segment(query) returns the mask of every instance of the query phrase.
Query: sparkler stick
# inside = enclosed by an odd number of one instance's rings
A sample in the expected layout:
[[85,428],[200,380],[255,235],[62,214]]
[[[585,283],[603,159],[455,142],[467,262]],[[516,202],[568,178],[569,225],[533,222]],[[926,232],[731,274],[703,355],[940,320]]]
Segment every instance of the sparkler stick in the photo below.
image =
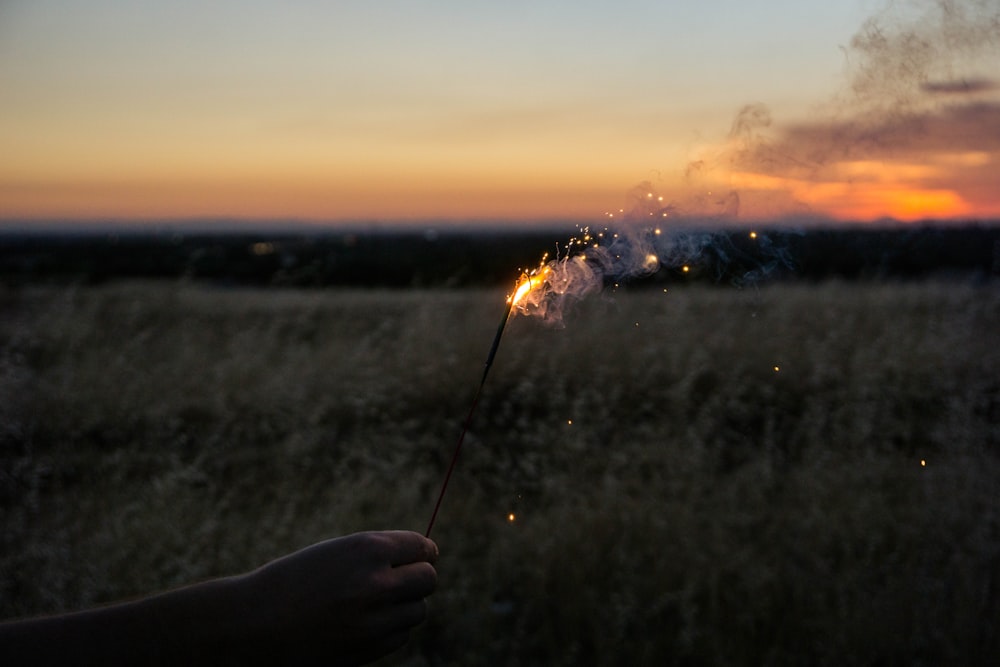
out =
[[514,305],[537,285],[541,284],[548,273],[548,269],[543,267],[536,275],[523,276],[512,295],[507,298],[504,312],[486,359],[482,377],[474,396],[444,479],[426,531],[424,536],[429,537],[463,445],[464,439],[475,413],[480,397],[491,367],[498,350],[506,324],[509,319]]
[[510,315],[513,304],[513,298],[509,298],[492,344],[487,356],[481,380],[476,391],[455,448],[424,537],[429,537],[460,453],[466,434],[476,410],[478,403],[490,369],[499,347],[503,332]]

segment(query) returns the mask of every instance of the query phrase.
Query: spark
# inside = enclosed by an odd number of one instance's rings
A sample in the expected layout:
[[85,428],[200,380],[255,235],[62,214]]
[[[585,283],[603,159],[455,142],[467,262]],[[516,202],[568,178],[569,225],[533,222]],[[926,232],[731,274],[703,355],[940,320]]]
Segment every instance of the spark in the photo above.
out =
[[757,234],[756,231],[751,231],[749,235],[749,236],[751,239],[755,239],[757,238]]
[[516,519],[516,515],[512,512],[507,515],[508,522],[513,523]]
[[926,463],[925,459],[921,459],[920,462],[921,467],[925,467],[926,465]]
[[780,367],[777,365],[776,364],[773,368],[774,372],[778,372],[780,371]]

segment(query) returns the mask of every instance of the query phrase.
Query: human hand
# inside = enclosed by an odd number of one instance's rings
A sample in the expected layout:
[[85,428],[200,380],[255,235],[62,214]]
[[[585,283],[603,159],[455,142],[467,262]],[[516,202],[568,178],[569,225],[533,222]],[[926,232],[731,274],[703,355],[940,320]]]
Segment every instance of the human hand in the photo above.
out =
[[278,664],[297,664],[322,661],[328,664],[360,664],[374,660],[401,647],[407,640],[410,630],[426,618],[426,598],[436,586],[436,572],[433,565],[438,555],[437,544],[417,533],[406,531],[384,531],[359,533],[318,543],[272,562],[244,576],[251,598],[247,600],[250,627],[261,634],[248,641],[248,647],[263,641],[265,649],[251,658],[274,660]]

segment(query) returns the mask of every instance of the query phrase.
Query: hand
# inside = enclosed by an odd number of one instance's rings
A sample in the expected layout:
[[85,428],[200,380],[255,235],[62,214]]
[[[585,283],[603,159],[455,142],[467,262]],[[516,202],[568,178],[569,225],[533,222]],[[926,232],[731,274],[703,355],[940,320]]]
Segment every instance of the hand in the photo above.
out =
[[435,589],[437,545],[414,531],[364,532],[325,541],[274,561],[248,574],[206,581],[150,597],[65,615],[0,623],[0,663],[44,665],[88,664],[203,665],[354,665],[370,662],[400,647],[406,641],[409,631],[426,617],[425,597]]
[[404,531],[359,533],[319,543],[274,561],[245,576],[253,607],[251,626],[257,626],[267,646],[264,652],[281,664],[294,664],[313,660],[336,664],[359,664],[376,659],[400,647],[406,642],[410,630],[426,618],[426,598],[436,586],[436,572],[432,564],[437,559],[438,549],[434,542],[417,533]]

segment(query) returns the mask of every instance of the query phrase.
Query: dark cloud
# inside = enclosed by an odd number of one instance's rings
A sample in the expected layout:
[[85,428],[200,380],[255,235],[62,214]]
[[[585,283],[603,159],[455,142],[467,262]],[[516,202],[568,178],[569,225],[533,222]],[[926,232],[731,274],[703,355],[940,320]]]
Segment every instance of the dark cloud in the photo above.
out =
[[926,81],[921,84],[921,88],[924,92],[936,94],[955,94],[960,95],[977,93],[995,90],[999,87],[996,81],[984,78],[975,78],[947,81]]
[[[905,115],[864,117],[841,119],[821,119],[784,128],[778,138],[768,144],[757,147],[755,158],[760,165],[787,163],[793,155],[802,163],[821,163],[831,160],[878,158],[890,159],[944,152],[985,151],[1000,151],[1000,102],[977,102],[911,112]],[[780,155],[789,157],[780,161]]]

